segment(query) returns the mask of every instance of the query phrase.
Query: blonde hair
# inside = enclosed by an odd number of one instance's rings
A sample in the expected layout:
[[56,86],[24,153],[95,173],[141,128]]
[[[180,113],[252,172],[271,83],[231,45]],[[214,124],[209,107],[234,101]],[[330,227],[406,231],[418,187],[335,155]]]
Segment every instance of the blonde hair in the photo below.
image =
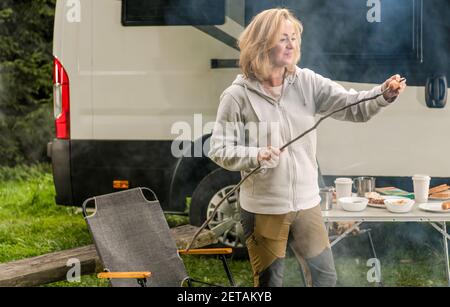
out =
[[303,31],[302,23],[287,9],[275,8],[263,11],[254,17],[249,25],[245,29],[239,38],[240,58],[239,64],[243,73],[246,78],[255,78],[261,81],[268,79],[272,65],[269,56],[270,52],[276,45],[283,20],[291,21],[294,26],[296,35],[299,43],[294,45],[293,63],[287,66],[287,72],[291,74],[295,73],[296,65],[300,58],[301,54],[300,48],[301,42],[301,35]]

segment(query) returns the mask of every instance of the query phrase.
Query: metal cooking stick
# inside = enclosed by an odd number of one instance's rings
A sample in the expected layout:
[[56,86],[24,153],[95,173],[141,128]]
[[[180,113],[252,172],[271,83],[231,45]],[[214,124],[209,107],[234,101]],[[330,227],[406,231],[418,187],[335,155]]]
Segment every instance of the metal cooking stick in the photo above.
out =
[[[344,107],[338,109],[322,117],[318,120],[314,126],[307,130],[303,133],[290,141],[281,147],[280,146],[280,151],[283,150],[309,133],[317,128],[322,121],[328,118],[334,114],[359,104],[367,101],[374,100],[383,95],[390,89],[389,84],[388,87],[381,93],[372,97],[363,99]],[[260,164],[258,167],[254,169],[243,178],[241,180],[234,188],[227,193],[217,205],[211,215],[202,225],[199,229],[194,235],[191,241],[186,250],[188,251],[191,249],[194,242],[200,233],[210,222],[214,217],[219,208],[225,200],[235,193],[238,188],[251,176],[262,168]],[[400,83],[407,79],[403,78],[398,81]]]

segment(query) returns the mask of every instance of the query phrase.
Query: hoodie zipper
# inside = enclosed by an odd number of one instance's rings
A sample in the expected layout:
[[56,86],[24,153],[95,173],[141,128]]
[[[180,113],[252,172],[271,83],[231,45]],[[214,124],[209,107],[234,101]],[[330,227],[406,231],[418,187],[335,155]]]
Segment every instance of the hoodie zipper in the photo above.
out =
[[[293,151],[294,150],[290,147],[288,147],[288,151],[289,150],[292,162],[293,172],[293,185],[292,190],[293,188],[293,193],[291,209],[294,211],[294,209],[296,198],[296,192],[297,174],[297,170],[296,163]],[[280,106],[281,109],[283,114],[289,131],[291,136],[292,136],[292,132],[290,128],[290,124],[288,120],[288,118],[284,109]]]
[[[292,162],[293,176],[292,196],[291,199],[292,199],[291,206],[291,210],[294,211],[296,190],[296,184],[297,178],[296,169],[296,165],[293,152],[291,148],[289,146],[287,149],[289,153]],[[281,114],[286,124],[289,131],[290,133],[291,131],[290,126],[284,108],[279,104],[281,103],[277,103],[276,105],[279,115]],[[283,124],[283,135],[285,135],[285,129]],[[286,141],[286,137],[283,137],[284,141]]]

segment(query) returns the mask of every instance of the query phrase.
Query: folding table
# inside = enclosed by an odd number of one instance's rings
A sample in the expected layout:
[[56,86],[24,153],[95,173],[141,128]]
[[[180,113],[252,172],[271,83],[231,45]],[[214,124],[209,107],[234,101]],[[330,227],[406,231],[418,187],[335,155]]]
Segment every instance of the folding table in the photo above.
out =
[[[332,210],[328,211],[322,211],[323,218],[326,223],[332,222],[349,221],[356,222],[353,226],[337,237],[330,243],[332,247],[337,243],[347,236],[360,225],[365,222],[424,222],[428,223],[437,231],[442,235],[444,246],[444,251],[448,285],[450,288],[450,269],[448,243],[450,236],[447,232],[446,222],[450,222],[450,212],[430,212],[420,209],[418,204],[414,204],[413,211],[406,213],[392,213],[383,208],[377,208],[368,206],[364,211],[358,212],[351,212],[345,211],[337,205],[333,204],[334,206]],[[437,202],[428,202],[431,204]]]

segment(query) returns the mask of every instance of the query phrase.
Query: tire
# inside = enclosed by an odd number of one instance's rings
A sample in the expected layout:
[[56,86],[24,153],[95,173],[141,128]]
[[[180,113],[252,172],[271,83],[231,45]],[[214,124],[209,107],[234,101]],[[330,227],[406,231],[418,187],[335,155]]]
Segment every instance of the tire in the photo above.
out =
[[[197,226],[201,226],[210,215],[216,206],[219,200],[241,180],[239,172],[231,172],[220,168],[213,171],[203,178],[194,191],[192,197],[189,215],[191,225]],[[223,203],[208,227],[210,229],[220,225],[224,231],[218,231],[223,234],[218,236],[219,245],[233,248],[233,255],[240,258],[248,256],[244,238],[243,231],[240,221],[239,204],[239,197],[231,196],[228,201]]]

